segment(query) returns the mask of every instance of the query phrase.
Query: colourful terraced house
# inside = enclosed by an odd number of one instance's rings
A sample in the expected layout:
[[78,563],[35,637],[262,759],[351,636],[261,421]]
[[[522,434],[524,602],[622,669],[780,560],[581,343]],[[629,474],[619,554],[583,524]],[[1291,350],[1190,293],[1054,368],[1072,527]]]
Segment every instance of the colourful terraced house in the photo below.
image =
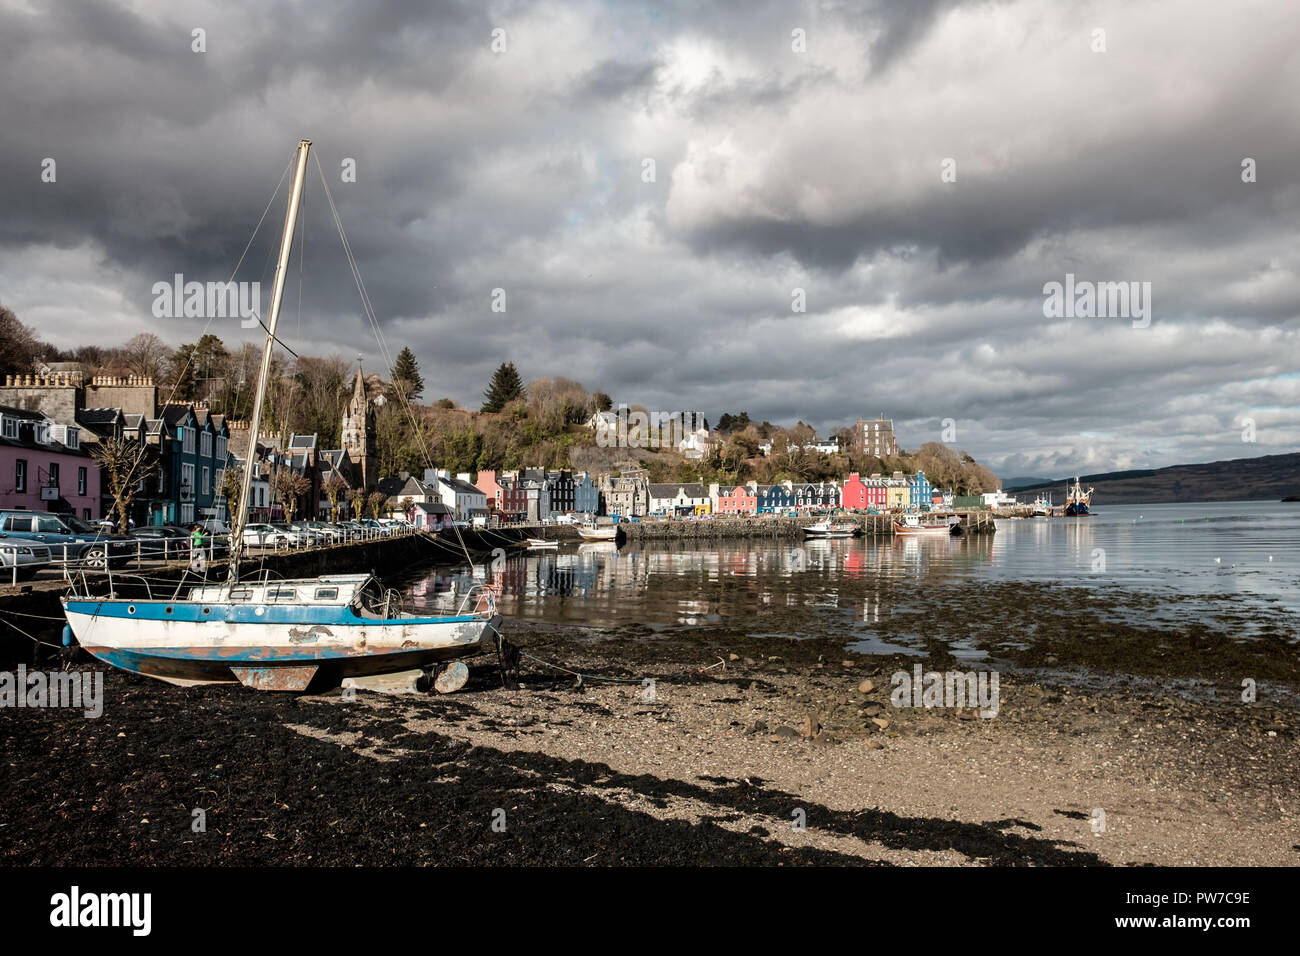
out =
[[710,486],[710,496],[714,503],[714,510],[716,514],[725,515],[752,515],[757,513],[758,507],[758,499],[755,492],[742,485],[731,488],[720,488],[716,483]]

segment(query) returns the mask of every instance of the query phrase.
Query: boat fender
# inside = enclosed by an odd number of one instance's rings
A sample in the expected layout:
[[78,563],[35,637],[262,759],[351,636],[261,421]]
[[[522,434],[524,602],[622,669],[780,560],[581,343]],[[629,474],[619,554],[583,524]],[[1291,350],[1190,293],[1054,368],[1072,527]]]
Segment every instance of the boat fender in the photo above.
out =
[[69,624],[64,624],[62,631],[62,645],[65,647],[70,647],[73,640],[73,633]]

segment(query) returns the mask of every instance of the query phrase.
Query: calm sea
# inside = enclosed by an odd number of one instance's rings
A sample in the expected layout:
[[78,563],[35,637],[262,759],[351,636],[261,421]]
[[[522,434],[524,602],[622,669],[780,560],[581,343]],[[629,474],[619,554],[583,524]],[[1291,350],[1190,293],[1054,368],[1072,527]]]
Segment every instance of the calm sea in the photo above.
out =
[[[494,570],[502,588],[502,612],[509,618],[605,627],[633,622],[660,627],[743,621],[758,609],[781,607],[849,611],[855,621],[868,623],[900,605],[899,594],[914,596],[907,604],[923,603],[928,589],[965,582],[1041,582],[1073,587],[1179,596],[1183,613],[1221,609],[1226,601],[1237,611],[1300,612],[1300,505],[1272,501],[1104,506],[1089,518],[1003,520],[992,536],[880,538],[798,542],[749,541],[641,546],[567,545],[559,550],[517,553]],[[453,607],[469,580],[462,568],[413,571],[405,585],[416,606]],[[474,570],[480,578],[494,569],[480,564]]]

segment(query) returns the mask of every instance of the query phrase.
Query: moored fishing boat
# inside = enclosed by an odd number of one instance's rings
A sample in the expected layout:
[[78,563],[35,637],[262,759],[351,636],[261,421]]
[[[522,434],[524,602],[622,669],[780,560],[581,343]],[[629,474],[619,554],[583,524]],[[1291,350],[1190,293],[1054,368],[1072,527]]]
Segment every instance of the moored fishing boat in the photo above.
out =
[[861,528],[856,524],[849,522],[833,522],[829,517],[802,528],[803,534],[809,538],[848,538],[853,537],[861,533]]
[[554,549],[558,548],[559,544],[558,540],[551,540],[531,537],[526,539],[529,550]]
[[620,528],[616,525],[578,525],[577,530],[584,541],[595,542],[616,542],[621,532]]
[[922,523],[918,514],[905,514],[901,521],[897,519],[893,520],[894,534],[899,535],[940,534],[951,534],[951,525],[946,521],[939,523],[930,522]]
[[1084,492],[1077,476],[1072,487],[1067,484],[1066,495],[1067,502],[1063,513],[1067,516],[1081,517],[1090,515],[1090,498],[1094,490],[1091,486]]
[[[252,689],[300,691],[357,676],[375,675],[416,668],[432,671],[441,663],[478,653],[500,629],[493,588],[476,584],[453,614],[419,614],[401,608],[401,597],[369,575],[339,575],[310,578],[240,581],[239,576],[253,469],[245,467],[231,534],[228,576],[224,584],[205,581],[182,594],[183,579],[171,598],[155,597],[149,581],[142,579],[143,595],[118,597],[117,588],[135,588],[131,579],[109,574],[107,596],[94,595],[83,572],[62,601],[68,624],[64,641],[74,637],[90,654],[114,667],[180,685],[239,682]],[[311,142],[303,139],[298,146],[293,184],[286,214],[250,431],[258,436],[279,316]]]

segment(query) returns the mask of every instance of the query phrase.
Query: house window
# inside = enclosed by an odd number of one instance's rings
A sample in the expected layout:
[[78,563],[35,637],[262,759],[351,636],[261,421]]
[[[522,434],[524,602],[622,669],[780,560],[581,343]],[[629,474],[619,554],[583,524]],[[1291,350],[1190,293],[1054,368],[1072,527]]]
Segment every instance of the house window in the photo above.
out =
[[15,463],[15,492],[24,493],[27,491],[27,461],[24,459],[17,459]]
[[10,417],[3,417],[3,437],[7,439],[18,439],[19,424],[18,420]]
[[91,520],[91,509],[87,508],[83,508],[83,520],[87,521]]
[[195,492],[194,483],[194,466],[190,464],[184,464],[182,467],[182,479],[181,494],[182,500],[191,500]]
[[55,462],[50,462],[48,469],[48,483],[50,487],[59,488],[60,468],[59,463]]
[[71,449],[79,449],[79,430],[74,427],[68,427],[66,430],[65,446]]
[[87,494],[87,469],[84,467],[78,467],[78,494],[83,496]]
[[207,496],[210,492],[210,469],[206,466],[202,468],[202,493]]
[[205,432],[201,437],[201,456],[205,458],[210,458],[212,451],[212,436],[210,432]]
[[182,427],[183,452],[187,454],[193,454],[195,449],[195,429],[187,427]]

